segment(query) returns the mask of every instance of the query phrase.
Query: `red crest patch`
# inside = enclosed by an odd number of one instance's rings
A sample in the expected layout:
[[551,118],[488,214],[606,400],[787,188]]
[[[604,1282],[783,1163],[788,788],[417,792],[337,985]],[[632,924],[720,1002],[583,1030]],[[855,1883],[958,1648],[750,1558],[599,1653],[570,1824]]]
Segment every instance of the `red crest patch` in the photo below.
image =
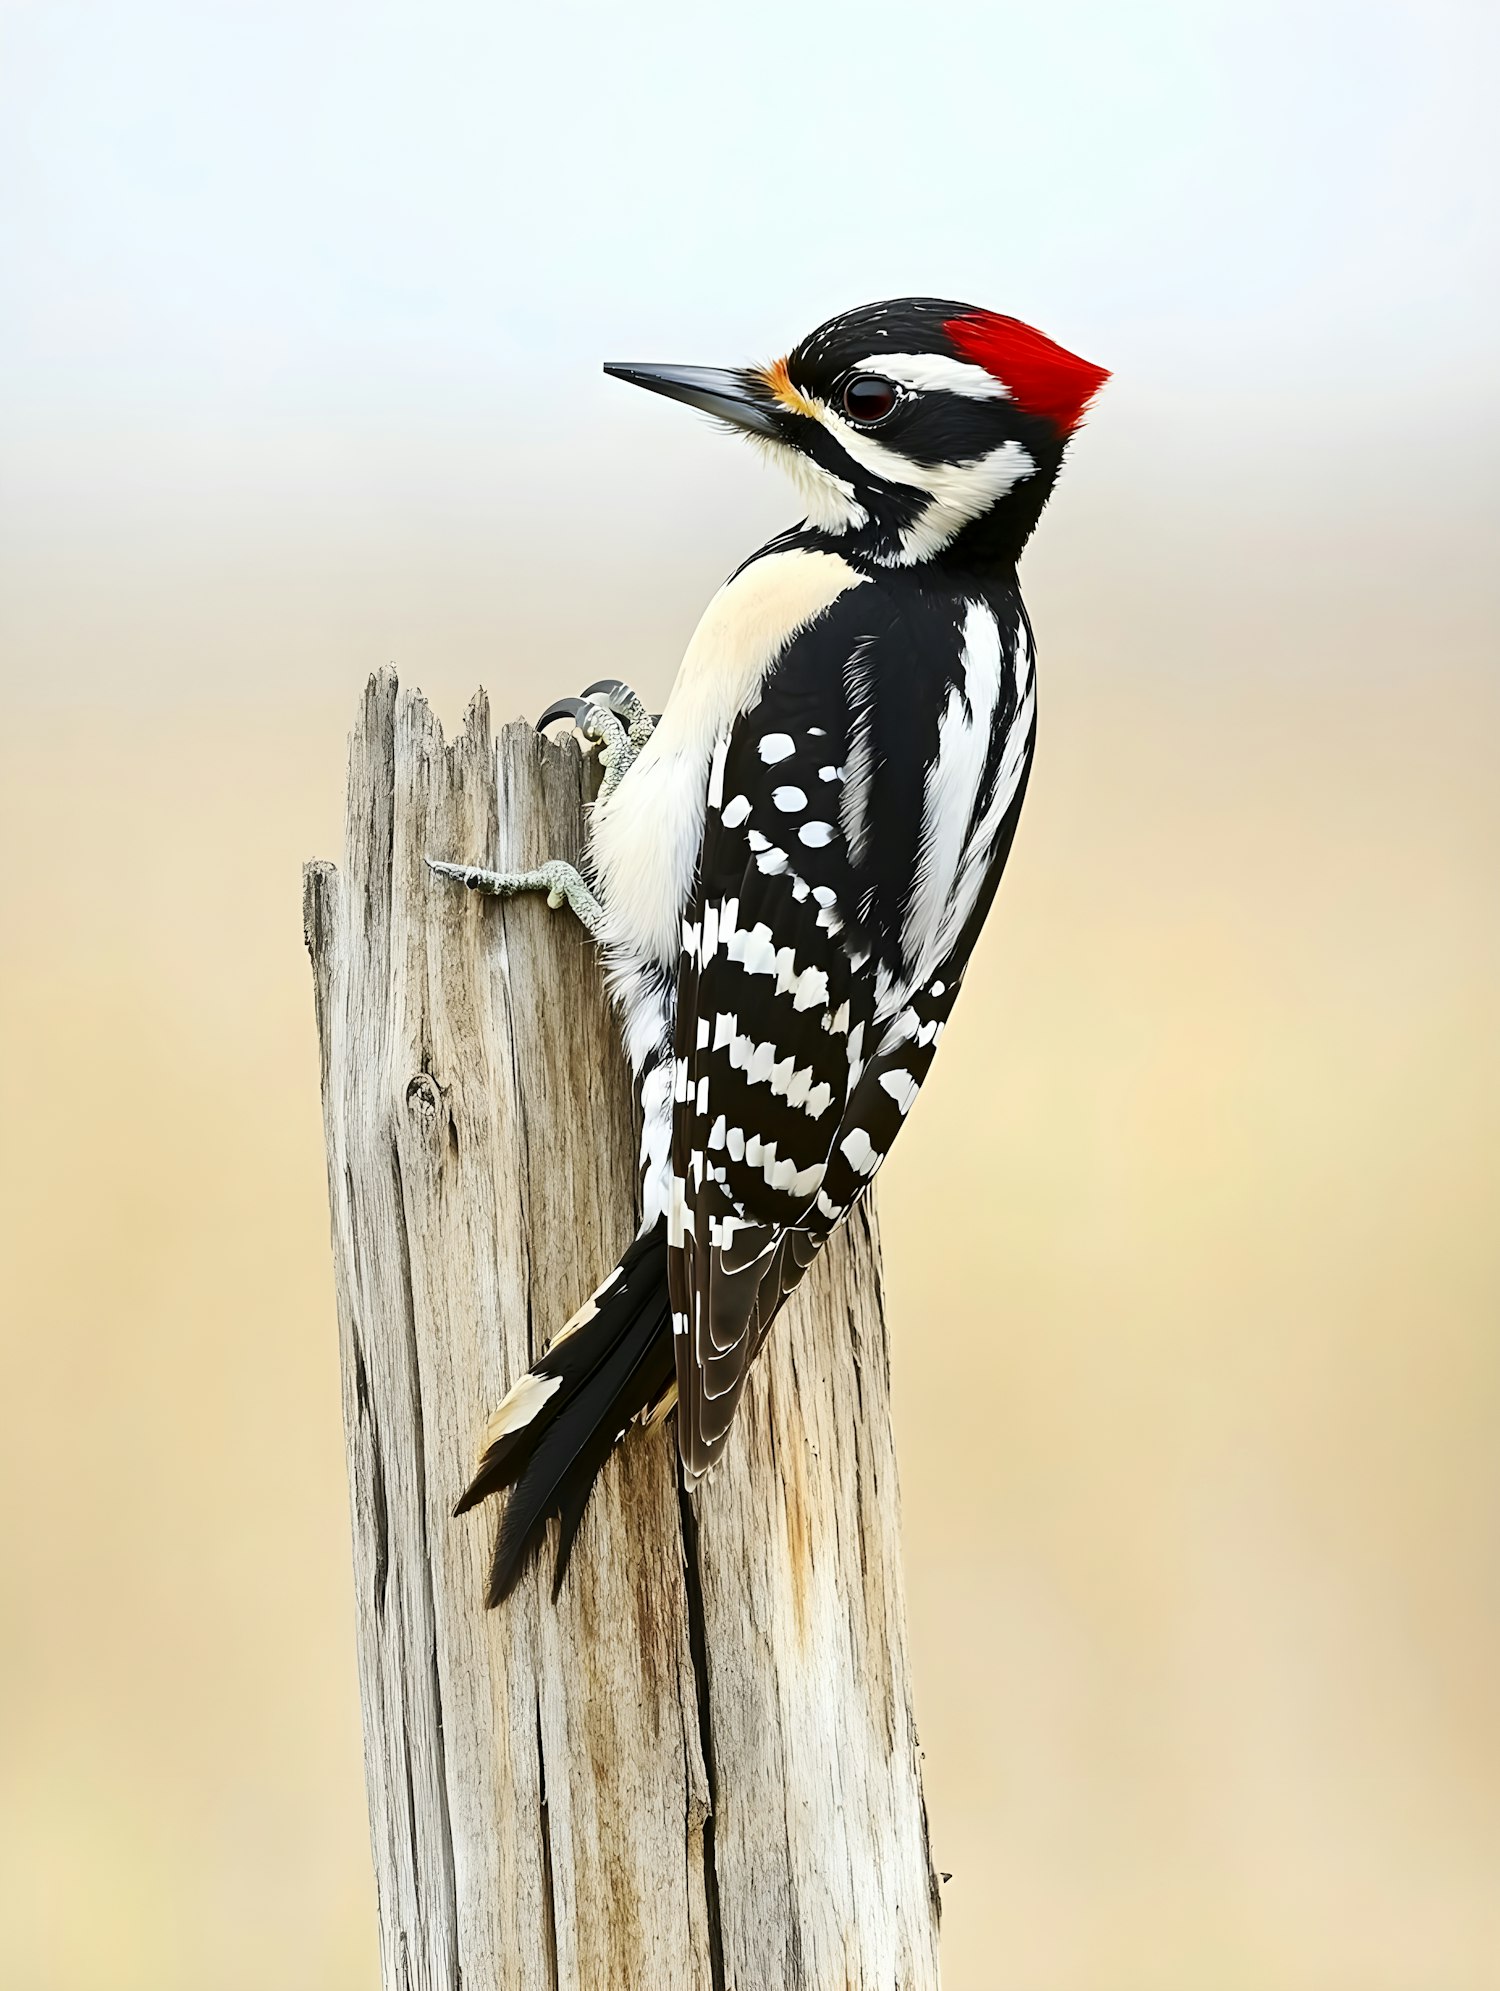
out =
[[1063,348],[1041,332],[1012,317],[986,312],[980,312],[946,321],[943,328],[960,356],[982,367],[1005,386],[1016,404],[1028,413],[1049,421],[1066,435],[1075,429],[1091,399],[1108,379],[1109,373]]

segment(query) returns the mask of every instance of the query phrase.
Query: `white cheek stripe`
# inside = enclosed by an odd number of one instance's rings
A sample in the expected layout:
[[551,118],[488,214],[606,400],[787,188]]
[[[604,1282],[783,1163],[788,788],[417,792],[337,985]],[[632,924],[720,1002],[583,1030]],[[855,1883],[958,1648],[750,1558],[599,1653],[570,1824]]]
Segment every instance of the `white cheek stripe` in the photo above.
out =
[[895,564],[909,564],[930,557],[949,543],[961,529],[1036,470],[1035,461],[1019,442],[1009,440],[972,464],[944,467],[940,478],[935,478],[929,504],[917,522],[901,535],[901,554]]
[[911,564],[937,553],[968,523],[1036,469],[1035,461],[1024,447],[1012,437],[978,458],[954,464],[919,465],[869,435],[856,429],[829,408],[820,404],[820,418],[851,460],[880,480],[924,492],[930,500],[918,521],[901,535],[901,551],[893,564]]
[[1002,381],[978,365],[937,354],[876,354],[858,362],[856,370],[881,376],[917,393],[926,390],[952,392],[973,400],[1012,399],[1010,391]]

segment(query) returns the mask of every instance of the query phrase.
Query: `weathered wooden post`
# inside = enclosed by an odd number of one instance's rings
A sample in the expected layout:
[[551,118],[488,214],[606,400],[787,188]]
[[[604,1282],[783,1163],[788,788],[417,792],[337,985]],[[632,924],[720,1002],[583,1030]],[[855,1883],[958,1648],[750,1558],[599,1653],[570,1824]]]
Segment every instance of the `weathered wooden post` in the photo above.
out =
[[308,865],[304,909],[316,989],[354,1540],[360,1679],[385,1991],[933,1991],[938,1918],[911,1710],[878,1247],[870,1215],[857,1215],[815,1268],[757,1366],[723,1463],[696,1495],[682,1492],[671,1424],[631,1436],[602,1474],[557,1605],[539,1567],[500,1611],[481,1608],[494,1513],[450,1520],[487,1415],[633,1232],[634,1138],[628,1088],[593,949],[577,923],[534,898],[504,903],[444,888],[424,868],[427,853],[524,865],[579,850],[587,764],[574,743],[547,744],[519,722],[493,742],[482,693],[450,745],[422,697],[384,673],[370,682],[351,741],[345,866]]

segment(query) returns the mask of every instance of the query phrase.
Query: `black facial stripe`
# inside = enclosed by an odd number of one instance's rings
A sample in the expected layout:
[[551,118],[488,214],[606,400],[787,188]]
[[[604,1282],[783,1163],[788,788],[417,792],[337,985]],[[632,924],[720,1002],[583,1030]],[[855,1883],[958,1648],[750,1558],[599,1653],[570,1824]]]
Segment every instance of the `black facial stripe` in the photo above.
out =
[[920,469],[973,462],[1018,435],[1017,411],[1010,403],[994,400],[978,400],[948,391],[928,389],[905,395],[893,412],[880,424],[876,440]]
[[[877,477],[846,452],[834,434],[822,424],[808,419],[803,453],[834,476],[852,486],[856,499],[870,516],[888,535],[896,536],[916,523],[929,502],[927,494],[913,486],[893,483]],[[886,423],[878,433],[882,441],[889,428]]]

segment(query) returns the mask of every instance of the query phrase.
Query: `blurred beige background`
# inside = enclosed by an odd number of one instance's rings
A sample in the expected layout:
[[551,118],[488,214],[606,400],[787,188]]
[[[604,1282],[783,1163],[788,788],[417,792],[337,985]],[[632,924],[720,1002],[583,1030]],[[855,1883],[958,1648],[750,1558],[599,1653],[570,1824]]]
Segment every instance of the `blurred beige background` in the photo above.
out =
[[0,760],[5,1388],[0,1393],[0,1981],[11,1991],[371,1991],[376,1983],[310,989],[299,931],[299,862],[338,851],[345,730],[367,671],[392,659],[453,723],[480,680],[502,714],[615,671],[660,697],[707,593],[795,505],[730,439],[598,377],[600,359],[768,357],[836,308],[925,288],[1021,313],[1116,370],[1027,562],[1042,668],[1041,758],[1009,878],[934,1081],[883,1179],[913,1633],[951,1991],[1495,1991],[1500,1985],[1500,1134],[1496,522],[1494,12],[1476,5],[976,8],[549,8],[13,2],[0,14],[3,486]]

